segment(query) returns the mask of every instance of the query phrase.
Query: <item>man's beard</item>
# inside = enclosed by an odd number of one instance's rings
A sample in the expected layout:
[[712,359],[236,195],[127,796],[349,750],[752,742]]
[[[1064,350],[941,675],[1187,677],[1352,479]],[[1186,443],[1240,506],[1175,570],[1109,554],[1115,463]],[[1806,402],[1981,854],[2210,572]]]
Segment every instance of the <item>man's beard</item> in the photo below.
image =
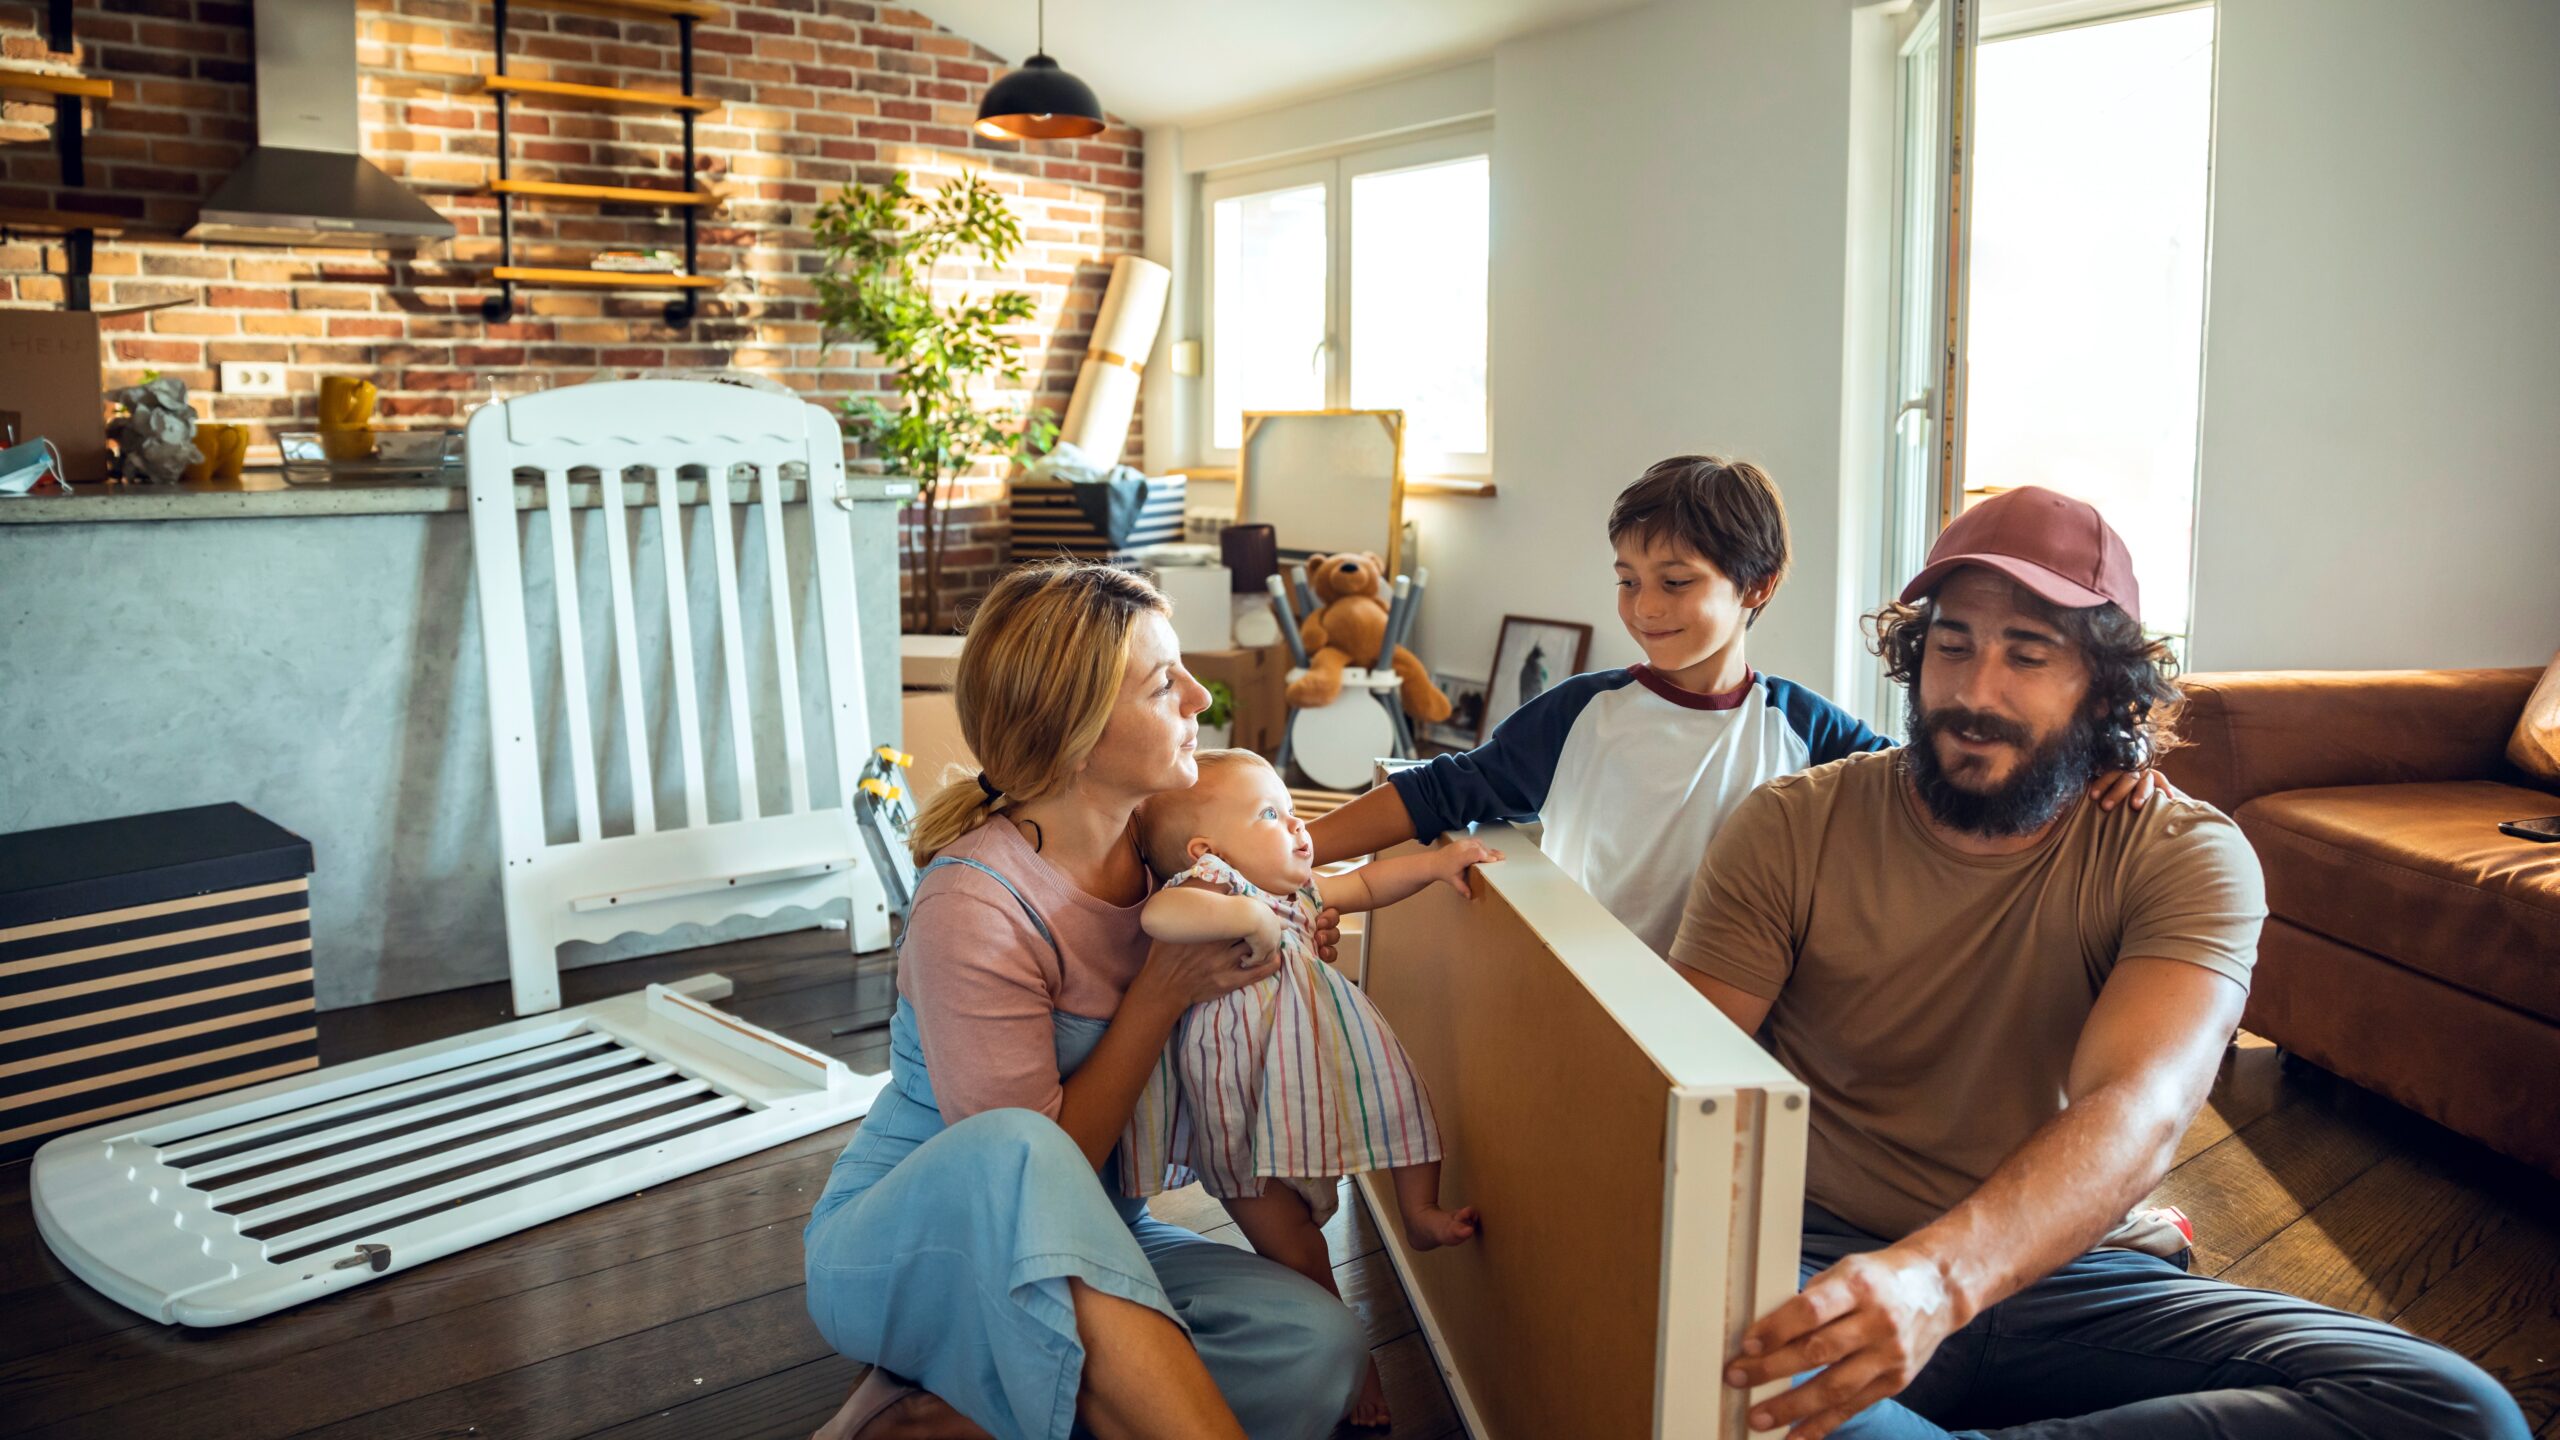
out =
[[[2084,716],[2029,751],[2033,736],[2018,723],[1953,705],[1925,711],[1914,694],[1907,703],[1911,735],[1904,753],[1905,764],[1921,799],[1936,822],[1958,832],[1987,837],[2027,835],[2047,824],[2086,789],[2098,771],[2104,733],[2097,716]],[[2008,742],[2026,752],[2005,783],[1989,792],[1960,786],[1940,761],[1936,739],[1949,730],[1962,730]]]

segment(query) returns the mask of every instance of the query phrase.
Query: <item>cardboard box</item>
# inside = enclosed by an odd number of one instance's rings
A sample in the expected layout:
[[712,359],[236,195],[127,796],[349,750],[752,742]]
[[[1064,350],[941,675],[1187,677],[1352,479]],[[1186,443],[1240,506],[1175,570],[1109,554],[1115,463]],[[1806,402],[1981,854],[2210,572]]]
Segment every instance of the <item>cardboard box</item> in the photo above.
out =
[[0,427],[14,432],[6,444],[39,438],[50,440],[60,452],[69,480],[84,483],[104,480],[107,462],[100,341],[97,317],[89,312],[0,309]]
[[1235,695],[1234,745],[1270,757],[1275,756],[1287,731],[1286,679],[1291,664],[1285,646],[1276,646],[1185,652],[1184,665],[1203,685],[1213,680],[1224,683]]

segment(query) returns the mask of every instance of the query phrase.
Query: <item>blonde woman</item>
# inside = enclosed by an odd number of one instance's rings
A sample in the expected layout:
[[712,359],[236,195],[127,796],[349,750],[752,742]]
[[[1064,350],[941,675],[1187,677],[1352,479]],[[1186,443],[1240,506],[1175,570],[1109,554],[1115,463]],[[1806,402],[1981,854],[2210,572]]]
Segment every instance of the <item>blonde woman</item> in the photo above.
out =
[[925,867],[900,954],[890,1085],[835,1166],[805,1233],[808,1307],[837,1350],[874,1368],[818,1440],[996,1436],[1065,1438],[1078,1426],[1099,1437],[1329,1436],[1361,1380],[1367,1352],[1350,1312],[1314,1283],[1276,1263],[1153,1220],[1098,1175],[1184,1010],[1270,975],[1277,961],[1247,969],[1244,946],[1151,944],[1138,921],[1153,883],[1137,848],[1135,812],[1145,798],[1193,784],[1196,717],[1209,697],[1184,669],[1162,597],[1135,576],[1102,566],[1054,564],[1007,575],[983,603],[961,654],[955,698],[965,740],[986,769],[941,791],[917,820],[916,857]]

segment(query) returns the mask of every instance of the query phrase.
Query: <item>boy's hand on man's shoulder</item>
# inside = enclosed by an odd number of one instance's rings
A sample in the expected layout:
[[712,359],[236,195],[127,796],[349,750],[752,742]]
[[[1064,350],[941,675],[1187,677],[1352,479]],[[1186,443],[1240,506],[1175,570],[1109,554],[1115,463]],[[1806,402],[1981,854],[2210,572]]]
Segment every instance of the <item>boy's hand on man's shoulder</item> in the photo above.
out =
[[2111,811],[2126,802],[2139,811],[2156,794],[2179,794],[2157,769],[2146,767],[2138,770],[2106,772],[2090,782],[2089,793],[2102,810]]

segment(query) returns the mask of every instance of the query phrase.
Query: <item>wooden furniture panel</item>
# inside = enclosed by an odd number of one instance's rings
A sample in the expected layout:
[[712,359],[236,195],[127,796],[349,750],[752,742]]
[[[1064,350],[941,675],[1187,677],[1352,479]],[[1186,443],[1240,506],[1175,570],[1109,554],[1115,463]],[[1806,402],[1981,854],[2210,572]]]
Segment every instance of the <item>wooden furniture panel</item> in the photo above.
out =
[[1444,1199],[1481,1207],[1485,1232],[1474,1244],[1419,1254],[1404,1243],[1386,1175],[1360,1177],[1457,1401],[1480,1440],[1536,1440],[1540,1437],[1743,1436],[1744,1395],[1722,1387],[1717,1373],[1740,1327],[1793,1293],[1800,1237],[1806,1111],[1803,1088],[1516,831],[1497,827],[1482,836],[1508,858],[1482,871],[1471,901],[1442,886],[1368,916],[1364,986],[1428,1082],[1446,1145]]

